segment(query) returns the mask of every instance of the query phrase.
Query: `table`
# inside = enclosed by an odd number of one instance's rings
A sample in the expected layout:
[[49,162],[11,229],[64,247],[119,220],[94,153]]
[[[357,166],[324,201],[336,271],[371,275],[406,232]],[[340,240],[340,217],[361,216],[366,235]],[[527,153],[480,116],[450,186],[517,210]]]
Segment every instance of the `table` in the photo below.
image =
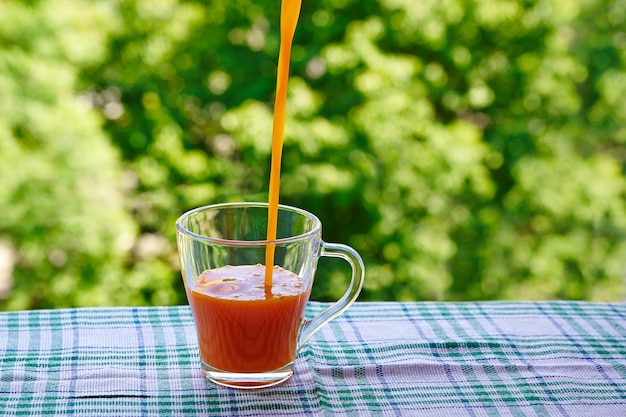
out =
[[[205,381],[199,369],[196,336],[189,307],[85,308],[0,313],[0,416],[38,415],[115,416],[401,416],[456,417],[503,416],[626,417],[626,304],[573,302],[387,303],[357,302],[351,309],[318,332],[300,352],[295,376],[284,384],[264,390],[242,391],[219,387]],[[310,302],[307,315],[319,312],[327,304]]]

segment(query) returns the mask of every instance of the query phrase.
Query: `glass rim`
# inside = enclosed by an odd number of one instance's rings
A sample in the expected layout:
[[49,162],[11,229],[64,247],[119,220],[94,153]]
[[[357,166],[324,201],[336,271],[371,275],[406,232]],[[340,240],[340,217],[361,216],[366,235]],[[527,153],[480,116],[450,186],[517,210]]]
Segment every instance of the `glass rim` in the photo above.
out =
[[240,240],[211,237],[193,232],[183,225],[183,222],[194,214],[211,210],[220,210],[228,208],[264,208],[269,209],[269,203],[265,202],[225,202],[200,206],[189,210],[183,213],[176,221],[176,228],[178,232],[192,239],[207,243],[237,246],[256,246],[279,245],[307,239],[319,233],[321,229],[321,221],[317,216],[305,210],[300,208],[282,204],[278,205],[279,211],[286,211],[296,213],[302,216],[313,220],[314,226],[307,232],[292,236],[270,240],[265,239],[261,240]]

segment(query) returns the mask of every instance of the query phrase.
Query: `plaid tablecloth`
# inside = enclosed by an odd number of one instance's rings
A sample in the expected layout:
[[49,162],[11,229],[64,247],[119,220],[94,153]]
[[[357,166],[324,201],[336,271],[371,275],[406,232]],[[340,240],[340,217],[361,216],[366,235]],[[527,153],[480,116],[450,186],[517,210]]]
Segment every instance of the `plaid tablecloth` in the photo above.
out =
[[[318,333],[301,352],[294,377],[283,385],[259,391],[237,391],[205,383],[199,368],[196,337],[189,307],[72,309],[0,313],[0,416],[109,416],[194,415],[219,416],[472,416],[559,416],[626,417],[626,304],[599,304],[575,302],[521,303],[496,302],[492,303],[358,303]],[[325,304],[309,303],[309,314],[319,312]]]

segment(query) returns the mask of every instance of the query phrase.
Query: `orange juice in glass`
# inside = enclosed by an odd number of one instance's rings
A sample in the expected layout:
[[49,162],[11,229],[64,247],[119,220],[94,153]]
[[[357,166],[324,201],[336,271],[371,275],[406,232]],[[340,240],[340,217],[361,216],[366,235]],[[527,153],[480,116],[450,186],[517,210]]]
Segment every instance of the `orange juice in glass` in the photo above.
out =
[[[286,380],[293,374],[293,367],[298,351],[317,330],[347,309],[356,299],[362,287],[364,276],[363,262],[357,252],[349,246],[324,242],[321,238],[321,223],[317,217],[302,209],[281,205],[278,210],[276,238],[270,241],[266,239],[268,219],[268,203],[224,203],[197,208],[182,215],[177,222],[177,238],[183,278],[188,298],[194,317],[198,337],[201,366],[205,376],[217,384],[240,388],[257,388],[271,386]],[[338,257],[347,261],[352,269],[351,281],[343,296],[311,320],[304,319],[304,313],[311,289],[318,260],[321,256]],[[272,271],[271,288],[266,288],[266,251],[271,245],[275,259]]]

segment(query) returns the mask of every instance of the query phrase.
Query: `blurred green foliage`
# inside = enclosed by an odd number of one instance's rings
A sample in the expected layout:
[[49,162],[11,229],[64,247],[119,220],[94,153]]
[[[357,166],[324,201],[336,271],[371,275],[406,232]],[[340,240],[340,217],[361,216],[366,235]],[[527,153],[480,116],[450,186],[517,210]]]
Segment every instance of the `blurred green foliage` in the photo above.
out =
[[[367,270],[362,300],[582,299],[623,300],[626,295],[626,0],[305,0],[294,40],[280,201],[307,209],[323,219],[325,240],[350,244],[362,254]],[[267,200],[272,109],[279,38],[279,0],[33,0],[0,2],[0,299],[0,309],[185,303],[175,249],[174,221],[184,210],[224,200]],[[347,266],[325,259],[320,265],[313,297],[322,301],[337,297],[345,287]]]

